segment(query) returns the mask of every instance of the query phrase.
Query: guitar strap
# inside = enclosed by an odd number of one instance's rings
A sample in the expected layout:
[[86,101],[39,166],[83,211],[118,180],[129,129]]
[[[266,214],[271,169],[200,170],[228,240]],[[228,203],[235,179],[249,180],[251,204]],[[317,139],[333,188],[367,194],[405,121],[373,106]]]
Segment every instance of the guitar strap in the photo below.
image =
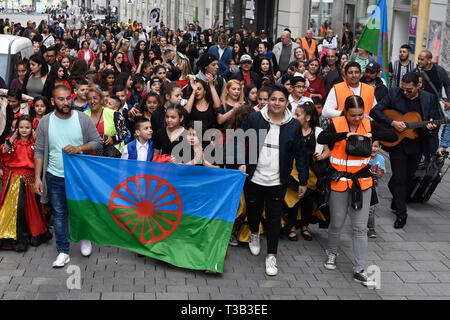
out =
[[442,99],[442,97],[437,90],[435,86],[431,80],[426,73],[427,72],[421,71],[420,74],[428,83],[431,87],[437,97],[438,101],[438,108],[442,119],[444,119],[446,118],[440,103]]

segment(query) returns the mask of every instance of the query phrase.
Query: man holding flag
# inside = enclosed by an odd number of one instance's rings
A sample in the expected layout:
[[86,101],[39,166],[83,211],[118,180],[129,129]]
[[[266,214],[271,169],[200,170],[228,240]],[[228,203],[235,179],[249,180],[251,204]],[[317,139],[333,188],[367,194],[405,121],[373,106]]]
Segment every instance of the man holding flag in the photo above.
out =
[[[91,118],[84,113],[72,110],[72,101],[70,89],[62,85],[57,85],[53,91],[52,103],[55,107],[55,111],[43,117],[40,121],[37,130],[35,146],[35,192],[41,196],[41,202],[46,203],[50,201],[54,218],[54,228],[56,243],[56,248],[59,254],[53,264],[53,268],[61,268],[70,261],[69,252],[69,227],[64,174],[63,153],[72,154],[83,153],[89,153],[95,150],[99,151],[103,143]],[[81,246],[82,254],[87,257],[92,251],[90,241],[84,241]]]

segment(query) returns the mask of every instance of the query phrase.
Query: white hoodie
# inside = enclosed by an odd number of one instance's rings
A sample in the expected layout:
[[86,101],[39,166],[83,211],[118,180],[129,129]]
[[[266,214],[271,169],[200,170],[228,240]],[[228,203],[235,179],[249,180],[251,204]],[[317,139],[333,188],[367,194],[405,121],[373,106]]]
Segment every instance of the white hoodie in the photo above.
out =
[[279,143],[280,127],[292,120],[292,114],[288,108],[286,108],[283,121],[280,123],[275,123],[268,117],[268,104],[260,112],[264,119],[270,124],[270,128],[267,134],[259,155],[257,167],[251,181],[256,184],[264,186],[276,186],[281,185],[280,177],[279,156]]

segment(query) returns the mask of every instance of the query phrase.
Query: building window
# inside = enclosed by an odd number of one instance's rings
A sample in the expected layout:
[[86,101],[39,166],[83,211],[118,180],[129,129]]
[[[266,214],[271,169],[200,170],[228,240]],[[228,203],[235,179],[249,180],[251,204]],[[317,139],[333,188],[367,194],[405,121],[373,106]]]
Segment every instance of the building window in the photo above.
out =
[[396,0],[395,3],[396,6],[406,6],[410,7],[411,5],[411,0]]
[[235,1],[233,0],[226,0],[225,3],[225,13],[224,26],[227,28],[232,28],[234,27],[235,9]]
[[355,30],[355,34],[359,36],[362,32],[372,12],[375,8],[376,6],[377,0],[360,0],[362,1],[358,1],[356,19]]
[[332,17],[333,0],[311,0],[310,26],[310,29],[312,29],[316,37],[325,37],[327,28],[331,27]]

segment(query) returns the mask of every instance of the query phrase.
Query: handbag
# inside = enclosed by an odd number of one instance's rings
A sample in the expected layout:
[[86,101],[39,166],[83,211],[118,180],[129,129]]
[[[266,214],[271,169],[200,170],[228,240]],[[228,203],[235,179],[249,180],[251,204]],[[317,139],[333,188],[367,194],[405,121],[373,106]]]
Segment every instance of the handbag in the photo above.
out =
[[107,145],[103,144],[103,147],[101,151],[97,155],[99,156],[115,158],[120,158],[121,156],[121,152],[113,145]]
[[346,149],[346,154],[348,155],[361,157],[365,157],[365,158],[370,156],[372,152],[371,139],[365,136],[356,134],[355,135],[351,135],[347,138]]

